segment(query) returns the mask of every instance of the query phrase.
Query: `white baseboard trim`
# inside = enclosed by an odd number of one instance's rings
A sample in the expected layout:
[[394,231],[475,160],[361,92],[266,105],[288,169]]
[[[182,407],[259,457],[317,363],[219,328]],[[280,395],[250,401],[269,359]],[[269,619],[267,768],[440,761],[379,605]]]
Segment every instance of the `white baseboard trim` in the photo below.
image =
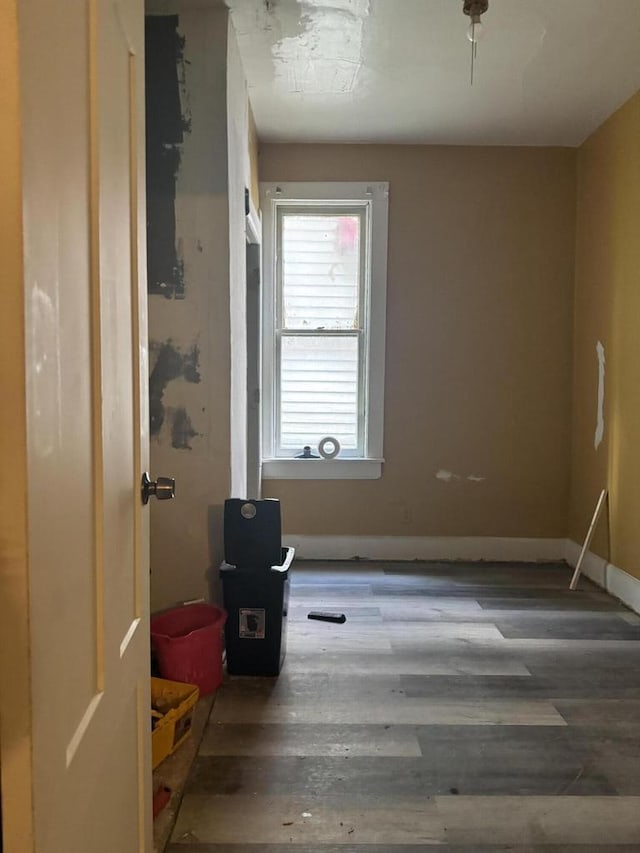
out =
[[543,561],[564,560],[566,553],[566,540],[545,538],[540,539],[484,537],[352,536],[314,536],[295,534],[285,534],[282,539],[285,545],[295,547],[297,559],[335,560],[364,559],[375,560],[477,560],[500,561]]
[[[581,573],[610,593],[636,612],[640,614],[640,580],[602,558],[592,552],[588,551],[585,555],[582,565]],[[566,539],[565,559],[575,569],[582,546],[572,540]]]

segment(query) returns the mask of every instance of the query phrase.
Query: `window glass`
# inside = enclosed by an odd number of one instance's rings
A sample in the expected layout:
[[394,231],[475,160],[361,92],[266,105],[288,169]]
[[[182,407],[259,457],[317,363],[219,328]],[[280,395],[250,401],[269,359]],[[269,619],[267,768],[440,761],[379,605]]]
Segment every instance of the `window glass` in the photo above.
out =
[[282,328],[306,330],[353,330],[359,327],[359,317],[361,216],[355,215],[315,214],[296,214],[282,215],[281,253],[282,273]]
[[358,340],[356,336],[325,335],[318,336],[283,336],[281,340],[280,411],[280,445],[283,449],[300,450],[308,444],[315,448],[323,437],[330,436],[337,438],[344,450],[358,448],[358,381],[359,375]]

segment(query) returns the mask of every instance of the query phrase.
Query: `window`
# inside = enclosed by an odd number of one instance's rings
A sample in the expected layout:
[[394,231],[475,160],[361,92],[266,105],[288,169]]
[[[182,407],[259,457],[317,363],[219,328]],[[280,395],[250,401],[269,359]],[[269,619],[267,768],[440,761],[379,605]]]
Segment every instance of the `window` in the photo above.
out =
[[[267,478],[379,478],[382,460],[388,184],[311,183],[307,184],[262,184],[262,206],[264,223],[263,382],[263,475]],[[319,441],[328,436],[339,440],[340,454],[334,461],[297,459],[307,444],[317,456]]]

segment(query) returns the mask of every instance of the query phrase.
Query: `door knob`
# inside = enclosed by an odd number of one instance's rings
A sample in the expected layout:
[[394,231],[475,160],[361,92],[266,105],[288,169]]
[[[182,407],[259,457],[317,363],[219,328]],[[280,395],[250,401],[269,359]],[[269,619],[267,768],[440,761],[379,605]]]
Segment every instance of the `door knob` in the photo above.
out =
[[151,496],[155,496],[159,500],[166,500],[175,498],[175,479],[167,477],[158,477],[156,481],[151,480],[147,471],[142,474],[141,491],[142,503],[146,506]]

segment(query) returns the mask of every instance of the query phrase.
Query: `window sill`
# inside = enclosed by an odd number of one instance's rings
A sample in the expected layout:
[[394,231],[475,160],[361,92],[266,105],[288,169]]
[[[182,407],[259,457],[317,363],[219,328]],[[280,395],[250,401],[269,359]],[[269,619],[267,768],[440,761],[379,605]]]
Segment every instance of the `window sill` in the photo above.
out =
[[321,459],[306,460],[302,459],[265,459],[262,463],[262,475],[264,479],[314,480],[343,479],[380,479],[382,472],[383,459],[353,459],[346,458],[333,460]]

